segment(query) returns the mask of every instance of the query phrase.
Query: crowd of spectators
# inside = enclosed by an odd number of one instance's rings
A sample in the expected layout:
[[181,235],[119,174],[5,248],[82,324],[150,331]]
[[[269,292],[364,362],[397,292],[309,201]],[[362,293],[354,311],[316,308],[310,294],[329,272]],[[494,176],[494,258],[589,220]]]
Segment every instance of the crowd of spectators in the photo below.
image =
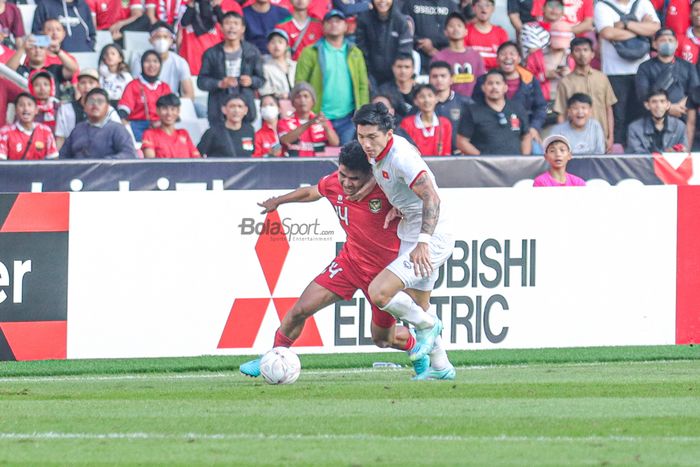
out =
[[[0,78],[0,159],[103,158],[300,157],[338,154],[334,148],[355,138],[352,116],[359,107],[370,102],[383,102],[396,119],[396,132],[410,139],[425,156],[545,154],[544,140],[551,135],[564,136],[572,155],[688,151],[700,142],[695,136],[700,95],[700,0],[507,0],[507,25],[494,23],[495,0],[0,0],[0,62],[27,80],[27,90],[6,78]],[[124,50],[125,39],[132,32],[148,33],[148,47],[141,50]],[[90,51],[98,57],[93,65],[80,67],[76,57]],[[36,5],[31,22],[17,5],[29,2]],[[112,39],[97,51],[98,31]],[[202,132],[190,134],[192,121]]]

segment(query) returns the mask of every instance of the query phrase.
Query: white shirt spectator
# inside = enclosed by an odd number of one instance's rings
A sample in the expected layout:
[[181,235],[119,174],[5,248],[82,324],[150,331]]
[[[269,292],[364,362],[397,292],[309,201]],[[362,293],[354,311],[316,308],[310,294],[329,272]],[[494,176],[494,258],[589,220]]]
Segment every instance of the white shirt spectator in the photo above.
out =
[[[638,68],[641,63],[649,59],[648,53],[643,57],[635,61],[625,60],[619,56],[611,42],[601,37],[599,40],[601,44],[600,51],[601,49],[602,71],[607,75],[631,75],[636,74]],[[607,27],[614,27],[614,23],[620,20],[620,16],[612,8],[601,1],[597,1],[594,10],[594,23],[598,33],[603,29]],[[639,22],[647,15],[651,16],[656,23],[660,22],[653,6],[650,0],[638,0],[639,4],[635,12],[635,16]],[[612,3],[621,11],[628,14],[634,4],[634,0],[629,0],[627,4],[622,4],[615,0],[607,0]]]
[[129,72],[125,71],[120,73],[112,73],[105,64],[101,64],[99,69],[100,79],[100,87],[106,90],[110,98],[108,99],[117,101],[121,98],[126,85],[133,80],[133,76]]

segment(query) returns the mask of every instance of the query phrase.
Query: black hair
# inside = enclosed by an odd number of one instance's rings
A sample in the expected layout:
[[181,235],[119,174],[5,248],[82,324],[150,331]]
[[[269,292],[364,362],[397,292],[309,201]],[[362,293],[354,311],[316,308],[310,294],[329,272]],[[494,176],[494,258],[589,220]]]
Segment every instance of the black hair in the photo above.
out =
[[567,108],[570,107],[576,103],[583,103],[592,106],[593,102],[591,96],[587,94],[583,93],[575,93],[568,98],[567,103]]
[[420,92],[426,89],[427,89],[431,90],[435,95],[437,92],[434,86],[428,83],[424,83],[422,84],[418,84],[413,88],[412,93],[414,99]]
[[519,56],[520,54],[520,50],[518,46],[515,42],[511,41],[505,41],[507,42],[503,42],[498,48],[497,51],[497,55],[501,53],[501,51],[508,47],[514,47]]
[[338,162],[350,170],[359,171],[364,174],[367,174],[371,172],[372,168],[362,147],[358,141],[354,140],[341,147]]
[[693,0],[691,3],[691,10],[695,3],[696,3],[700,2],[700,0]]
[[357,126],[362,125],[376,125],[381,132],[385,133],[394,128],[394,118],[389,112],[386,106],[382,103],[375,103],[373,104],[365,104],[356,111],[352,119],[353,123]]
[[149,29],[149,33],[151,34],[158,29],[162,28],[167,29],[170,33],[174,35],[174,31],[171,25],[164,21],[158,21],[151,25]]
[[447,69],[450,73],[451,75],[452,71],[452,67],[448,62],[444,61],[435,61],[431,63],[429,67],[429,73],[434,69],[438,68],[442,68]]
[[460,12],[454,11],[449,14],[446,18],[445,23],[445,28],[447,27],[447,23],[453,19],[458,19],[462,21],[465,25],[466,27],[466,18]]
[[157,99],[156,104],[156,108],[167,107],[180,107],[181,103],[180,99],[175,93],[171,93],[162,96]]
[[272,98],[277,106],[279,107],[279,100],[276,95],[272,94],[264,94],[266,95],[261,95],[259,99],[262,104],[263,99],[267,97]]
[[248,100],[240,93],[235,92],[231,94],[229,94],[226,96],[221,104],[222,107],[226,106],[229,102],[235,99],[239,99],[244,102],[246,106],[247,106],[250,110],[251,106]]
[[397,61],[410,60],[412,64],[415,64],[413,56],[410,54],[398,54],[394,59],[392,63],[392,65],[396,63]]
[[655,88],[657,89],[653,89],[648,92],[645,98],[645,101],[649,101],[652,98],[656,96],[662,95],[668,99],[669,99],[669,97],[668,93],[665,89],[659,88]]
[[109,96],[106,90],[98,87],[90,90],[86,95],[86,100],[92,96],[93,95],[98,94],[104,97],[109,103]]
[[22,93],[18,94],[14,101],[15,108],[17,106],[20,99],[23,98],[27,98],[34,102],[35,106],[37,103],[36,98],[32,95],[30,93],[24,92],[20,92]]
[[575,47],[583,45],[588,45],[592,50],[593,48],[593,44],[592,40],[586,37],[576,37],[570,41],[570,48],[572,51]]
[[226,19],[231,17],[239,19],[243,24],[244,28],[246,25],[245,18],[240,14],[234,11],[228,11],[221,16],[220,20],[220,24],[223,24]]
[[484,78],[483,84],[487,80],[489,76],[494,75],[498,75],[502,78],[505,83],[507,80],[505,73],[501,70],[496,68],[493,68],[485,73],[484,76],[483,74]]

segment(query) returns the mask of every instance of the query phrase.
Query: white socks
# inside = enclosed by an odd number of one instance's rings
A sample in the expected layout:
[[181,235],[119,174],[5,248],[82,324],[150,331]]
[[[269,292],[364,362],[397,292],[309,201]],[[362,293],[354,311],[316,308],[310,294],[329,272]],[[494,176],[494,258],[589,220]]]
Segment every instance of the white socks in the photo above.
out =
[[434,317],[418,306],[408,294],[400,290],[382,310],[386,311],[398,319],[406,321],[411,324],[417,329],[427,329],[432,327],[435,323]]

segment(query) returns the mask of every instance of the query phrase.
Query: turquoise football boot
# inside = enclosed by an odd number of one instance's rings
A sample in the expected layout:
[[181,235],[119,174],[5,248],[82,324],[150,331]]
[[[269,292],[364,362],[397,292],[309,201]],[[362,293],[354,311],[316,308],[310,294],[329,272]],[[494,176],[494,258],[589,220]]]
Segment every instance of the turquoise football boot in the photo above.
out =
[[420,330],[416,330],[416,344],[409,352],[409,360],[414,361],[421,359],[432,351],[435,343],[435,339],[439,336],[443,328],[442,322],[436,317],[436,321],[433,327],[429,329]]
[[454,380],[456,375],[455,368],[451,365],[441,370],[435,370],[431,368],[422,373],[416,375],[416,376],[411,379],[415,381],[438,380]]
[[261,357],[256,359],[252,360],[240,365],[239,369],[242,374],[252,377],[256,377],[260,376],[260,365]]
[[427,355],[422,358],[411,362],[414,368],[416,376],[422,374],[430,369],[430,359],[428,355]]

